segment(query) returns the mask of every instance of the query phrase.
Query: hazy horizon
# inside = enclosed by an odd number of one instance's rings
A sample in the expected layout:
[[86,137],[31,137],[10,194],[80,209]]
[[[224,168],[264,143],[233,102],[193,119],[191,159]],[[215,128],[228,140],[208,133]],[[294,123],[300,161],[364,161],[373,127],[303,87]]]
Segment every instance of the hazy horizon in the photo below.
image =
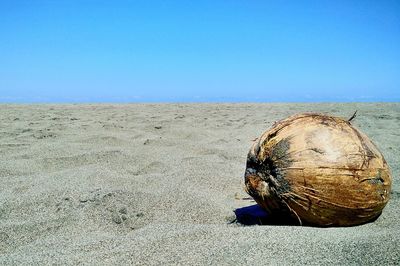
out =
[[312,98],[310,97],[296,98],[291,97],[271,98],[273,99],[250,97],[246,98],[222,97],[212,97],[208,98],[200,97],[194,97],[176,98],[172,97],[160,98],[125,97],[97,97],[82,98],[62,98],[58,99],[52,98],[34,98],[36,97],[28,98],[20,98],[16,97],[14,98],[0,97],[0,104],[48,104],[83,104],[90,103],[107,104],[152,103],[161,103],[159,104],[168,103],[370,103],[390,103],[399,102],[400,98],[393,98],[359,97],[360,98],[352,97]]

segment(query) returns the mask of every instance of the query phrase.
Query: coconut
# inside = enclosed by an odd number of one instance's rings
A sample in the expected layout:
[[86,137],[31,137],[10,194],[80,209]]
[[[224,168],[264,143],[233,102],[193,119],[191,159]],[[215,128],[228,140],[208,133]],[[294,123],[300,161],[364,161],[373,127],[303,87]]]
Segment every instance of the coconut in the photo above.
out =
[[258,139],[254,143],[248,155],[245,176],[245,188],[248,194],[254,198],[259,205],[272,215],[287,216],[295,219],[301,224],[308,224],[320,226],[348,226],[362,224],[375,219],[379,216],[389,199],[391,184],[391,175],[389,167],[382,154],[369,138],[352,125],[350,121],[355,116],[348,120],[322,114],[306,113],[292,116],[276,123]]

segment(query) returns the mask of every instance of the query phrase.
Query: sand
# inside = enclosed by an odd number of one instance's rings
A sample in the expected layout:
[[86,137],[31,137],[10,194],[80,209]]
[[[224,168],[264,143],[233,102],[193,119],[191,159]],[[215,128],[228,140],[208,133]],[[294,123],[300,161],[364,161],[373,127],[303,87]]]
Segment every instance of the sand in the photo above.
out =
[[[106,104],[34,105],[0,105],[0,265],[63,264],[90,264],[95,265],[122,264],[152,265],[169,264],[214,265],[308,264],[317,265],[348,264],[371,265],[400,263],[400,179],[400,103],[377,103],[361,104],[350,103],[346,104],[144,104],[110,105]],[[234,210],[255,205],[243,190],[243,177],[247,153],[253,140],[276,121],[297,112],[316,111],[350,118],[356,109],[359,113],[353,123],[371,138],[381,150],[392,169],[393,183],[391,198],[383,213],[375,222],[349,228],[321,228],[287,225],[242,225],[235,222]]]

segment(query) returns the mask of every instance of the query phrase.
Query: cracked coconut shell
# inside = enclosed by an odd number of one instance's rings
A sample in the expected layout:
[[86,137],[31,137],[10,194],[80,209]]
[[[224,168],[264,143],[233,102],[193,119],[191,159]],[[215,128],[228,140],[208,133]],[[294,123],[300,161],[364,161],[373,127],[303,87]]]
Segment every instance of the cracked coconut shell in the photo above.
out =
[[306,113],[295,115],[274,124],[272,128],[255,141],[248,155],[245,176],[245,185],[247,193],[253,197],[259,205],[271,214],[275,214],[292,217],[300,223],[322,226],[348,226],[362,224],[372,220],[379,216],[388,201],[391,187],[391,175],[389,167],[381,153],[368,137],[352,126],[349,120],[321,114]]

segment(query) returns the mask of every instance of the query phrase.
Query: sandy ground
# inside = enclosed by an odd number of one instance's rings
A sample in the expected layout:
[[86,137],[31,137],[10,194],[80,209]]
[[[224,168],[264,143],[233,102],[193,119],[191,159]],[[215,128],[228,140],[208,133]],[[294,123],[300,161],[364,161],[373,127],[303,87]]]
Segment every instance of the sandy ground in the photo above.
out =
[[[400,179],[400,104],[142,104],[118,105],[0,105],[0,265],[47,264],[131,264],[154,265],[165,264],[220,265],[302,264],[375,265],[400,263]],[[373,223],[347,228],[322,228],[274,225],[262,225],[246,226],[231,222],[235,219],[234,209],[255,205],[243,190],[243,177],[247,153],[253,140],[277,120],[298,112],[315,111],[346,117],[350,117],[356,109],[359,114],[353,123],[370,137],[380,148],[392,169],[393,183],[391,198],[382,215]]]

